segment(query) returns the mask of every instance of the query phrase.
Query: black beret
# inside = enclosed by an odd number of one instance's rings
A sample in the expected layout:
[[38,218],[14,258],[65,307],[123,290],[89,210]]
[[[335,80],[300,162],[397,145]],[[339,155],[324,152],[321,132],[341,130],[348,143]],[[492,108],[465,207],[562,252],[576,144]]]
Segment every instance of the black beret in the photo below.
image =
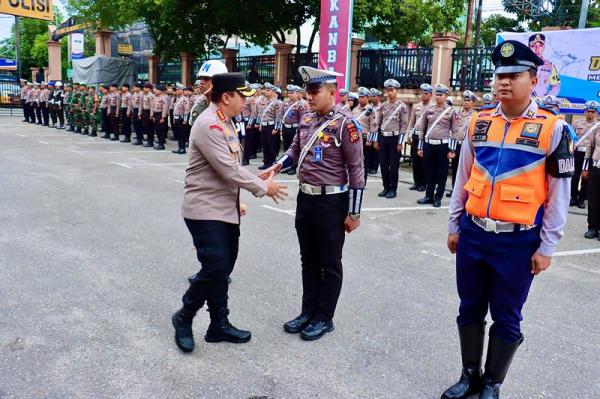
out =
[[492,61],[495,66],[495,74],[506,73],[517,73],[532,69],[537,69],[537,67],[544,64],[544,61],[533,52],[527,45],[515,40],[507,40],[497,45],[492,54]]

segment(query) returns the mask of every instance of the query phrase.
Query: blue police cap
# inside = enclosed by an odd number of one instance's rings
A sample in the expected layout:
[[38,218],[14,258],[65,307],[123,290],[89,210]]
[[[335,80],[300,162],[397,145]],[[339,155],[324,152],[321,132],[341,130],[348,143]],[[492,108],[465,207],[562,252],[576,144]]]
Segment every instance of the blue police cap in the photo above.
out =
[[358,96],[361,97],[366,97],[370,96],[370,90],[367,88],[363,87],[359,87],[358,90]]
[[585,104],[585,110],[588,111],[588,110],[595,111],[597,112],[600,107],[600,103],[596,102],[598,101],[590,100],[592,101],[587,101]]
[[510,73],[517,73],[529,70],[530,69],[537,69],[537,67],[544,64],[544,61],[533,52],[527,45],[515,40],[507,40],[497,45],[492,54],[492,61],[495,66],[495,74]]
[[433,91],[433,87],[429,84],[425,83],[421,85],[420,86],[420,90],[425,93],[432,93]]

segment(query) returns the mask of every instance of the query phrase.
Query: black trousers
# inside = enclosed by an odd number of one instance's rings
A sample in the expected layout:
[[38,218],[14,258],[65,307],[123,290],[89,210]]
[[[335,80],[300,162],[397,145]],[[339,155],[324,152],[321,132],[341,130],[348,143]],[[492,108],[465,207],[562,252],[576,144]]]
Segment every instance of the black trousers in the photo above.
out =
[[233,270],[238,254],[240,230],[239,225],[213,220],[198,220],[184,219],[187,227],[192,237],[196,250],[197,258],[201,265],[200,271],[190,279],[190,285],[182,299],[183,305],[191,314],[195,314],[206,302],[210,310],[215,310],[227,306],[228,296],[228,278]]
[[575,167],[575,171],[571,181],[571,199],[578,201],[584,201],[587,197],[587,191],[588,181],[581,179],[581,174],[585,157],[585,152],[575,151],[574,155]]
[[127,109],[125,108],[121,108],[120,118],[122,133],[125,137],[126,139],[130,139],[131,133],[131,116],[127,116]]
[[174,137],[177,139],[178,143],[178,148],[180,149],[185,148],[185,141],[186,143],[184,130],[185,128],[182,122],[182,119],[177,119],[172,123],[174,123],[172,128],[173,130]]
[[52,126],[56,125],[57,121],[57,106],[53,104],[52,103],[49,107],[50,121],[51,119]]
[[35,123],[35,113],[33,105],[33,103],[26,103],[27,115],[27,122],[34,123]]
[[65,121],[64,111],[63,106],[59,105],[57,105],[56,108],[56,114],[59,122],[59,126],[62,127],[64,127]]
[[370,151],[371,147],[367,147],[366,145],[367,141],[366,136],[363,136],[363,141],[362,139],[363,145],[363,155],[364,175],[365,183],[367,182],[368,176],[370,161],[371,152]]
[[110,134],[110,129],[109,125],[108,113],[107,108],[102,108],[100,109],[101,113],[101,130],[107,134]]
[[154,118],[154,130],[156,133],[159,145],[164,145],[166,140],[166,128],[165,130],[166,119],[162,122],[160,121],[162,117],[162,112],[155,112],[153,116]]
[[424,160],[426,167],[427,184],[426,187],[426,197],[429,198],[441,200],[444,194],[448,173],[448,168],[449,164],[447,156],[448,152],[448,144],[432,145],[424,142]]
[[119,118],[116,113],[117,112],[117,108],[115,106],[111,106],[113,107],[110,107],[109,117],[110,121],[110,130],[113,135],[117,138],[119,137]]
[[600,168],[592,167],[590,169],[590,177],[587,183],[588,185],[588,228],[600,230]]
[[299,191],[297,199],[297,206],[295,226],[299,242],[302,268],[303,295],[302,300],[302,313],[311,314],[315,320],[329,320],[333,318],[341,290],[343,277],[342,256],[345,235],[344,220],[348,212],[348,193],[316,196],[307,195]]
[[451,160],[452,180],[452,190],[455,190],[454,189],[459,162],[462,145],[463,144],[457,144],[457,146],[455,152],[455,157]]
[[40,104],[41,112],[42,112],[43,124],[46,126],[50,125],[49,124],[49,111],[48,104],[45,102],[44,102]]
[[292,143],[295,136],[297,132],[297,128],[290,128],[282,127],[282,132],[283,150],[284,152],[288,150]]
[[400,160],[400,155],[397,150],[398,140],[398,136],[385,137],[381,136],[380,141],[379,157],[381,166],[381,172],[384,191],[397,191],[398,181],[398,172]]
[[142,122],[144,130],[148,144],[153,144],[154,140],[154,124],[150,117],[150,110],[143,110],[142,113]]
[[43,124],[42,115],[42,111],[41,104],[37,103],[35,106],[35,113],[37,117],[37,123],[39,124]]
[[376,172],[379,168],[380,164],[380,159],[378,151],[372,146],[367,148],[367,153],[369,153],[369,156],[368,171],[372,171]]
[[280,134],[272,134],[275,126],[261,126],[260,130],[261,132],[261,140],[262,144],[264,161],[263,161],[266,166],[270,166],[275,163],[279,151],[280,143]]
[[23,113],[24,121],[27,121],[28,119],[28,115],[27,104],[25,100],[23,99],[21,99],[20,102],[22,107]]
[[133,112],[132,117],[133,121],[133,125],[136,137],[137,140],[142,141],[143,139],[143,127],[141,118],[139,116],[139,109],[137,108],[133,108]]
[[411,151],[410,151],[413,175],[414,184],[418,186],[426,186],[425,170],[424,163],[424,159],[417,155],[419,138],[418,134],[412,134],[412,138]]
[[256,144],[255,146],[257,131],[253,126],[247,124],[245,129],[246,133],[245,141],[244,139],[244,144],[243,163],[248,163],[252,155],[256,155]]
[[[174,111],[175,110],[171,109],[169,111],[169,122],[174,135],[175,135],[175,128]],[[166,122],[165,124],[165,128],[166,134],[168,131],[168,127]],[[177,138],[176,137],[176,136],[173,137]],[[167,133],[166,136],[167,138]]]

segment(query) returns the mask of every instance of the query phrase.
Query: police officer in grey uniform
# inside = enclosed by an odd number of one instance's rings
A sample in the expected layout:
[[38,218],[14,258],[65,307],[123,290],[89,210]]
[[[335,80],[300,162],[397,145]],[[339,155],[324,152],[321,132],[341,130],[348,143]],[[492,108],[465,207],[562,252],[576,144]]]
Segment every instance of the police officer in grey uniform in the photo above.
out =
[[240,230],[240,218],[245,212],[239,201],[241,187],[260,197],[267,195],[277,202],[287,196],[286,187],[269,179],[264,181],[241,166],[241,148],[233,121],[241,112],[245,96],[252,95],[253,91],[246,87],[242,73],[225,73],[212,76],[211,104],[196,120],[191,130],[188,166],[186,170],[182,211],[185,223],[192,237],[201,269],[190,281],[190,285],[182,299],[183,307],[171,317],[175,331],[175,341],[180,350],[190,353],[194,348],[192,322],[198,310],[207,303],[210,316],[210,324],[205,336],[206,342],[220,342],[245,343],[251,339],[251,332],[235,328],[228,320],[228,278],[234,267],[238,254]]

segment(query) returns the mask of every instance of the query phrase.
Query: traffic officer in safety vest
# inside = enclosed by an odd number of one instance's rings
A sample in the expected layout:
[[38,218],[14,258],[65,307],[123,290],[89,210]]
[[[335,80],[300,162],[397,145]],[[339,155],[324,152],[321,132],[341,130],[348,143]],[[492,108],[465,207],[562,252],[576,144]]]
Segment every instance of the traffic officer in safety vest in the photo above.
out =
[[[522,308],[527,298],[534,276],[549,268],[556,245],[562,236],[568,210],[570,181],[574,169],[573,146],[567,124],[554,113],[539,107],[531,98],[531,93],[537,82],[537,68],[544,62],[525,45],[512,39],[498,45],[491,56],[495,66],[495,92],[500,102],[497,106],[485,107],[473,116],[462,147],[456,182],[450,206],[448,248],[456,257],[457,286],[460,304],[457,320],[462,356],[462,374],[459,381],[443,393],[442,399],[466,398],[479,392],[479,399],[499,398],[500,389],[515,353],[523,341],[520,325]],[[487,356],[483,376],[481,370],[486,316],[489,307],[493,323],[489,332]]]

